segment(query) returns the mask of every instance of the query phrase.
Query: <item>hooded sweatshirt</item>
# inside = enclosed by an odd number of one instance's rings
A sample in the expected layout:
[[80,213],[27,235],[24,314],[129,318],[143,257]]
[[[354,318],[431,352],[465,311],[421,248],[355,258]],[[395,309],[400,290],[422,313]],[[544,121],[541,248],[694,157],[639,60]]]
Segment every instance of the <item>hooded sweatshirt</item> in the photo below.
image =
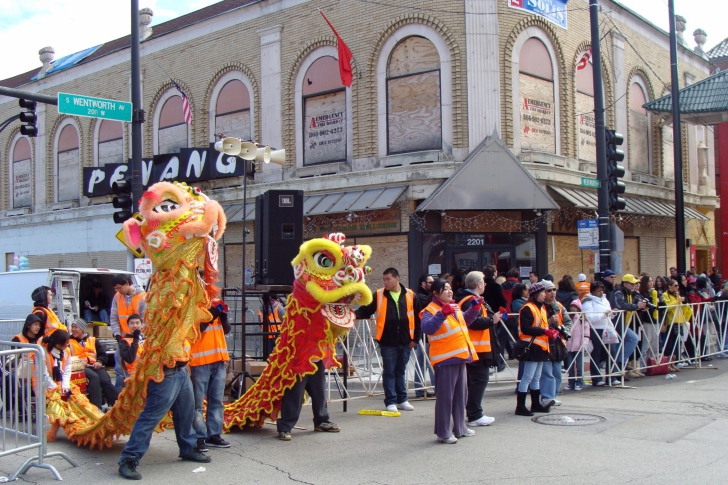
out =
[[[20,334],[14,336],[12,339],[13,342],[20,342],[25,343],[25,342],[29,343],[34,344],[42,337],[43,323],[42,319],[37,314],[31,314],[26,317],[22,330]],[[33,338],[30,338],[28,328],[35,322],[40,323],[40,329],[37,335]]]

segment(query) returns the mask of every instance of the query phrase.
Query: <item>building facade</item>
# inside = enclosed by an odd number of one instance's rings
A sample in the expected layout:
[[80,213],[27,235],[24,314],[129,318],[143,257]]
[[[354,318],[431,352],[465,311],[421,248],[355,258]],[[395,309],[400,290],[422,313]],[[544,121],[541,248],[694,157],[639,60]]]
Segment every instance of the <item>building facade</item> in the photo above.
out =
[[[241,176],[200,183],[204,191],[224,205],[230,222],[222,244],[223,284],[236,287],[242,280],[242,221],[254,215],[250,201],[265,190],[280,188],[305,190],[305,237],[341,230],[354,242],[373,246],[371,285],[379,285],[383,268],[395,265],[410,282],[423,273],[463,272],[493,262],[502,270],[515,267],[560,275],[594,271],[593,251],[579,249],[576,220],[595,218],[595,153],[588,1],[548,1],[554,12],[531,12],[518,0],[485,0],[371,3],[347,0],[332,6],[316,0],[227,0],[149,28],[151,12],[143,9],[141,54],[143,103],[146,113],[142,153],[149,160],[190,148],[209,148],[218,132],[287,149],[285,166],[258,166],[244,203]],[[130,124],[58,114],[55,105],[38,105],[38,138],[21,137],[17,122],[0,134],[0,249],[8,266],[15,255],[26,254],[32,267],[61,266],[126,267],[126,251],[116,240],[109,196],[86,197],[81,169],[125,162],[130,156]],[[607,124],[625,135],[628,210],[614,220],[626,233],[621,272],[663,274],[675,262],[670,128],[641,106],[669,91],[669,36],[616,2],[605,1],[602,13],[603,73]],[[48,49],[42,52],[45,68],[0,81],[0,85],[51,95],[62,92],[122,100],[130,99],[128,36],[50,63]],[[683,163],[689,236],[697,262],[714,258],[715,164],[711,138],[704,126],[685,127]],[[318,13],[321,6],[353,53],[353,85],[345,88],[339,77],[336,37]],[[679,47],[680,79],[689,84],[710,74],[708,61],[684,44]],[[4,119],[18,113],[17,100],[0,96],[0,115]],[[185,123],[181,96],[170,75],[189,98],[193,123]],[[254,234],[250,234],[246,260],[252,268]]]

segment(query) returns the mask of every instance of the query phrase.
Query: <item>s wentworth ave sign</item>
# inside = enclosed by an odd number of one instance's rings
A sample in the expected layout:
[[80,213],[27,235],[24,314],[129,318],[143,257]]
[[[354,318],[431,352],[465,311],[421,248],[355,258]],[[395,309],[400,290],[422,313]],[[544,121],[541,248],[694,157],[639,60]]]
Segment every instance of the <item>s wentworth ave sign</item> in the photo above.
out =
[[128,122],[132,122],[132,103],[106,99],[59,92],[57,95],[58,101],[58,112],[63,114]]

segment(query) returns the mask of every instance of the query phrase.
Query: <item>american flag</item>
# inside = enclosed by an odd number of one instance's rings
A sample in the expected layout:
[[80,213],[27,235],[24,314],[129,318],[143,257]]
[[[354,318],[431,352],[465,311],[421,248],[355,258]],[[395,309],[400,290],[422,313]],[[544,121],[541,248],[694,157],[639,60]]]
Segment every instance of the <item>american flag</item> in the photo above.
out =
[[177,90],[181,93],[182,97],[182,105],[185,122],[191,126],[192,120],[192,115],[190,106],[188,98],[180,86],[173,80],[171,80]]

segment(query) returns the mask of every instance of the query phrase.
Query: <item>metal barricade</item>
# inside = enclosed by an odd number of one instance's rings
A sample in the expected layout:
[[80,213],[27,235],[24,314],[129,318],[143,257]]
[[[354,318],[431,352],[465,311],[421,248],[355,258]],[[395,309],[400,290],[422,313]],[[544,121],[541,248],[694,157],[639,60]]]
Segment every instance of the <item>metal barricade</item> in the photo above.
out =
[[[0,457],[37,450],[37,454],[26,459],[8,479],[15,480],[20,475],[24,474],[32,467],[44,468],[50,470],[58,481],[63,479],[53,466],[44,462],[46,458],[58,456],[62,457],[75,467],[76,463],[62,452],[47,452],[46,431],[49,427],[45,411],[46,403],[43,371],[45,364],[41,347],[37,345],[5,341],[0,341],[0,367],[3,377],[0,387],[0,394],[2,410],[0,414],[0,438],[2,445]],[[38,393],[34,394],[33,383],[37,383]]]

